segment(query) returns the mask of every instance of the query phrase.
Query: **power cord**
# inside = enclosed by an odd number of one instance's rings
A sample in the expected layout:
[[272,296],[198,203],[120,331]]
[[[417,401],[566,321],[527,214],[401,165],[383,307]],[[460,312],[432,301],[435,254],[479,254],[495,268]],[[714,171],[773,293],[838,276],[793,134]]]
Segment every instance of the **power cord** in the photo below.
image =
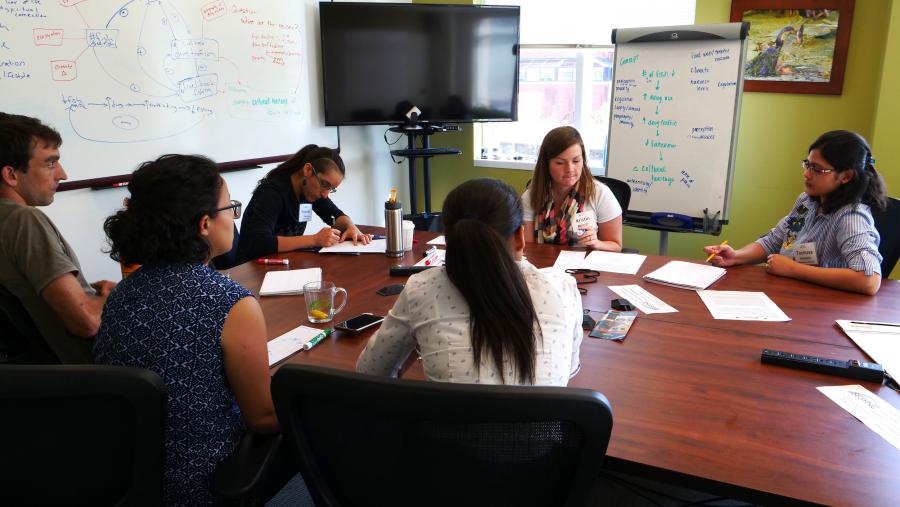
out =
[[[383,136],[385,142],[388,146],[392,146],[398,143],[405,135],[399,132],[396,139],[392,142],[387,139],[387,133],[391,130],[389,128],[384,131]],[[393,162],[398,165],[402,163],[402,158],[398,159],[392,154],[390,154]]]

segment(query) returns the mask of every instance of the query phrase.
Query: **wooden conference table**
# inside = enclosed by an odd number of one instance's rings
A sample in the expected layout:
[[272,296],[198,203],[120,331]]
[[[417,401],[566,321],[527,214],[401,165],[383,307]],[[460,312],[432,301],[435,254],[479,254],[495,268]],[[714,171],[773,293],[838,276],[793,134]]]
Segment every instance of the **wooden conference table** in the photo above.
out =
[[[623,343],[585,337],[581,349],[582,370],[568,385],[601,391],[613,406],[614,426],[605,465],[609,469],[765,504],[900,505],[900,451],[816,390],[816,386],[860,384],[900,409],[900,394],[882,385],[762,364],[758,359],[763,348],[842,359],[870,360],[833,323],[838,318],[900,322],[900,281],[885,280],[878,295],[871,297],[837,291],[770,275],[757,265],[733,268],[710,289],[764,291],[793,321],[777,323],[714,320],[695,292],[644,282],[640,277],[671,259],[649,255],[636,276],[604,273],[582,298],[586,309],[605,311],[614,295],[606,285],[638,284],[680,311],[672,314],[640,314]],[[435,234],[417,231],[414,251],[397,260],[378,254],[354,256],[296,252],[279,256],[290,258],[290,269],[322,266],[323,278],[349,290],[349,302],[336,321],[365,311],[385,315],[398,296],[383,297],[374,293],[378,288],[406,280],[388,275],[390,265],[416,263]],[[293,355],[287,362],[317,364],[351,371],[372,330],[356,335],[336,334],[310,351]],[[302,324],[307,324],[302,296],[260,297],[270,340]],[[265,271],[286,268],[247,263],[229,270],[231,277],[257,294]],[[529,261],[539,267],[552,266],[561,247],[531,244],[525,251]],[[423,379],[420,363],[411,358],[403,378]]]

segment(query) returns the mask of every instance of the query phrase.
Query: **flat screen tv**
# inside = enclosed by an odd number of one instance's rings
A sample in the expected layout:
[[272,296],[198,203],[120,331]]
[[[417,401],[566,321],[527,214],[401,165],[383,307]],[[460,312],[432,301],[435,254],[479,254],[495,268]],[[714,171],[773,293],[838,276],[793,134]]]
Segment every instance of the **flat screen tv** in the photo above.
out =
[[491,6],[323,2],[319,4],[322,55],[325,125],[408,124],[411,110],[418,109],[418,123],[442,123],[512,121],[517,119],[519,21],[519,6]]

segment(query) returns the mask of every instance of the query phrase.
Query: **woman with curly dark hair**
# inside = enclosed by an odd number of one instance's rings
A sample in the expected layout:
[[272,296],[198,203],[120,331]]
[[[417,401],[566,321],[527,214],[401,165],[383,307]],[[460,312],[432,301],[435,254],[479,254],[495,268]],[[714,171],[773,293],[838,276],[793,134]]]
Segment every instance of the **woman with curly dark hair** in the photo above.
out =
[[259,304],[246,289],[208,266],[210,259],[231,249],[235,219],[240,216],[241,202],[230,200],[228,189],[212,160],[199,156],[165,155],[138,168],[128,186],[130,194],[125,208],[105,220],[104,228],[110,244],[110,255],[114,260],[142,266],[118,284],[107,300],[93,350],[96,363],[143,367],[155,371],[164,380],[167,390],[164,496],[166,505],[202,505],[212,503],[207,481],[216,464],[234,450],[246,428],[263,434],[279,430],[270,392],[265,323]]

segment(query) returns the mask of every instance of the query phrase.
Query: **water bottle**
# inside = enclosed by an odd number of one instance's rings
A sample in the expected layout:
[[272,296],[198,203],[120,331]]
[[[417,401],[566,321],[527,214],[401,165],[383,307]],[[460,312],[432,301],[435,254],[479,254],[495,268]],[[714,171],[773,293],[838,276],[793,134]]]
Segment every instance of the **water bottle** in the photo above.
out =
[[403,247],[402,216],[402,205],[396,198],[396,190],[392,190],[391,196],[385,203],[385,208],[384,212],[385,218],[386,240],[386,245],[385,254],[390,257],[400,257],[404,254]]

